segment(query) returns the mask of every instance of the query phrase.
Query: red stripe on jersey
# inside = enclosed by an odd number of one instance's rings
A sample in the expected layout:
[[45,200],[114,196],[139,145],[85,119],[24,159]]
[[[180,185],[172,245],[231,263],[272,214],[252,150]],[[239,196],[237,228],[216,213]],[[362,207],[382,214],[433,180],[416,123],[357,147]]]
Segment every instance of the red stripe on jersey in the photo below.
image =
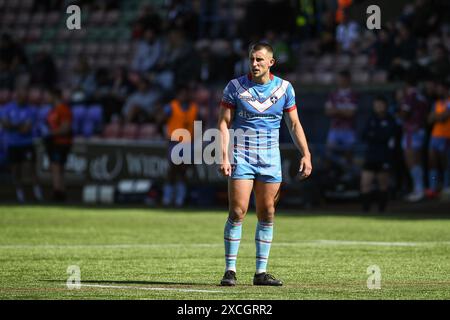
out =
[[224,107],[228,109],[235,109],[235,105],[233,105],[233,104],[222,100],[220,103],[220,106]]
[[296,105],[294,105],[288,108],[283,110],[285,112],[290,112],[297,109]]

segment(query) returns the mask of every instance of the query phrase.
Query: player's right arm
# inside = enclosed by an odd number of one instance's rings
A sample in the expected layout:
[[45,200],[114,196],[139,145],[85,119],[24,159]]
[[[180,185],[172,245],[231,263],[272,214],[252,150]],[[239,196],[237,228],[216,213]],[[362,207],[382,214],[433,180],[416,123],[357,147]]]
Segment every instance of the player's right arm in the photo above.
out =
[[223,176],[230,176],[232,171],[231,163],[230,162],[228,150],[230,137],[229,130],[234,114],[234,109],[228,108],[221,106],[219,111],[218,128],[220,132],[221,140],[221,157],[222,161],[219,169]]

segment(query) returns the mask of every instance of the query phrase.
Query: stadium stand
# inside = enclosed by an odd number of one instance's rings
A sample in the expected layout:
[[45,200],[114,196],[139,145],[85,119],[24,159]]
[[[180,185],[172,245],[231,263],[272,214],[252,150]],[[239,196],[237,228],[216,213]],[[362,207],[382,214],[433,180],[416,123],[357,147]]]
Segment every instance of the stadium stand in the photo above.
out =
[[[399,11],[383,20],[383,31],[364,30],[366,13],[362,10],[367,1],[348,1],[348,14],[359,31],[354,35],[352,48],[342,51],[337,43],[338,24],[335,1],[320,2],[313,10],[315,18],[300,19],[307,11],[300,1],[260,1],[260,7],[269,12],[288,12],[283,21],[274,18],[260,30],[249,26],[254,19],[250,14],[265,16],[252,0],[218,1],[162,1],[72,1],[82,9],[81,30],[68,30],[65,25],[67,16],[63,2],[48,5],[37,0],[0,1],[1,50],[0,73],[0,108],[13,99],[15,90],[23,86],[30,86],[29,101],[38,111],[35,135],[41,135],[48,109],[45,94],[46,87],[57,85],[63,89],[63,94],[71,106],[74,118],[73,131],[75,137],[114,139],[160,140],[161,125],[153,115],[126,125],[121,110],[129,96],[136,92],[139,80],[146,77],[161,94],[161,106],[170,101],[175,84],[185,81],[195,83],[197,89],[193,92],[208,127],[214,126],[222,90],[228,79],[240,75],[248,44],[256,39],[273,38],[275,53],[289,58],[288,67],[276,66],[273,71],[293,83],[302,106],[299,110],[301,117],[315,121],[305,121],[305,128],[311,143],[319,148],[324,142],[329,125],[323,114],[323,99],[334,87],[339,70],[350,70],[354,87],[363,96],[357,117],[360,121],[366,119],[370,108],[370,97],[374,92],[387,94],[395,110],[394,90],[402,87],[405,79],[413,74],[418,80],[421,91],[426,82],[450,74],[450,25],[448,1],[398,1]],[[152,44],[159,42],[161,51],[156,62],[146,70],[132,70],[131,66],[147,29],[155,33]],[[433,19],[426,19],[420,12],[425,11],[433,5]],[[283,127],[281,137],[283,143],[291,141]],[[420,55],[416,51],[417,47],[424,48]]]

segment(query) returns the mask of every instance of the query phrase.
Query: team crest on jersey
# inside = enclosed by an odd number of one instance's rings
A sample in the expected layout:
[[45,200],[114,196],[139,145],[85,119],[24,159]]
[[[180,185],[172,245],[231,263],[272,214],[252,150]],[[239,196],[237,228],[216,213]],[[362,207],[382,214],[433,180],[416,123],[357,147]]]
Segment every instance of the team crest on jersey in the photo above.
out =
[[274,104],[278,101],[278,97],[274,96],[272,96],[271,95],[270,100],[272,103],[273,104]]

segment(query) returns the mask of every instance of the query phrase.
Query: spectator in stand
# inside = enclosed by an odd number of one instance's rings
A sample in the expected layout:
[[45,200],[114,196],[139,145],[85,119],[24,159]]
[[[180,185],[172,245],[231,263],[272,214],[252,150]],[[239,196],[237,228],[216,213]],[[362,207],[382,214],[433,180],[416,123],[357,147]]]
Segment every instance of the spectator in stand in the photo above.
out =
[[395,55],[391,63],[389,78],[391,80],[405,80],[412,65],[416,57],[416,52],[417,42],[415,38],[412,34],[408,26],[404,23],[399,22],[397,26],[397,35],[394,40],[394,51]]
[[31,164],[30,174],[33,185],[33,190],[34,196],[37,201],[42,201],[43,197],[41,189],[38,183],[36,172],[36,156],[33,144],[33,125],[35,124],[36,114],[35,110],[27,102],[27,91],[24,87],[16,91],[16,99],[4,107],[1,121],[5,136],[7,147],[8,161],[10,165],[14,185],[16,189],[16,196],[19,203],[25,203],[26,200],[24,190],[25,179],[23,177],[23,171],[27,163]]
[[404,93],[404,98],[399,107],[399,116],[401,117],[403,130],[402,145],[406,163],[413,183],[413,191],[405,199],[411,202],[416,202],[422,200],[424,196],[424,172],[422,155],[424,150],[426,132],[425,131],[426,120],[428,112],[428,106],[426,98],[418,91],[416,79],[412,77],[408,77]]
[[157,64],[161,57],[162,53],[163,47],[162,43],[157,34],[155,29],[148,28],[143,31],[143,37],[139,41],[136,48],[131,64],[131,70],[143,74],[154,70]]
[[74,68],[73,73],[70,79],[71,81],[71,87],[72,95],[71,100],[78,103],[85,102],[89,101],[92,97],[95,92],[97,87],[95,73],[90,66],[86,56],[80,56]]
[[0,40],[0,59],[1,63],[5,65],[5,69],[10,72],[15,80],[17,75],[21,73],[26,72],[28,65],[28,61],[23,47],[14,40],[10,34],[2,33]]
[[199,78],[198,80],[202,83],[208,84],[212,84],[212,82],[216,80],[219,75],[218,71],[220,63],[219,61],[212,52],[208,44],[204,44],[206,45],[200,47],[198,51],[199,51],[200,63]]
[[412,32],[418,37],[423,38],[427,37],[431,32],[437,32],[440,22],[440,16],[445,10],[441,10],[441,6],[438,1],[416,0],[414,4],[414,10],[411,19]]
[[348,53],[357,54],[357,45],[359,38],[359,26],[357,22],[350,20],[348,13],[348,9],[343,10],[342,17],[342,22],[337,26],[336,31],[336,39],[338,46],[338,52],[343,53]]
[[338,89],[330,94],[325,105],[325,114],[331,119],[331,123],[326,142],[327,152],[328,158],[339,163],[344,167],[348,167],[349,171],[353,168],[353,148],[356,141],[356,135],[354,125],[354,121],[357,108],[357,97],[351,86],[351,76],[348,70],[339,72],[337,81]]
[[284,34],[277,34],[274,30],[269,30],[266,34],[266,38],[265,42],[271,43],[274,51],[274,56],[277,60],[276,66],[275,64],[273,70],[278,73],[285,73],[293,69],[293,64],[292,53],[288,43],[288,38],[287,34],[283,33]]
[[432,125],[431,139],[429,145],[428,161],[429,167],[428,187],[426,194],[428,198],[436,198],[439,194],[439,190],[445,189],[450,186],[450,171],[448,159],[450,148],[450,106],[449,83],[442,79],[437,86],[437,92],[440,98],[435,102],[434,107],[428,118],[428,122]]
[[168,36],[162,57],[158,66],[158,73],[154,80],[164,88],[164,89],[169,91],[174,86],[185,84],[190,82],[199,78],[199,69],[200,59],[193,47],[192,43],[186,39],[183,29],[174,29],[169,32]]
[[55,88],[49,90],[49,96],[52,107],[47,117],[47,122],[49,131],[45,139],[46,148],[50,162],[50,168],[52,177],[53,193],[53,201],[66,201],[66,192],[64,180],[64,169],[68,155],[72,146],[72,114],[68,105],[64,103],[61,90]]
[[336,41],[335,37],[336,33],[336,25],[334,17],[335,16],[333,11],[327,11],[322,14],[321,21],[322,24],[321,29],[319,36],[320,38],[319,49],[321,54],[325,54],[329,53],[331,54],[336,52]]
[[141,123],[146,122],[150,122],[154,121],[155,113],[158,108],[159,103],[161,98],[160,90],[153,84],[145,78],[140,78],[138,85],[138,90],[127,98],[124,106],[122,112],[125,122],[136,122]]
[[142,37],[144,32],[149,29],[154,30],[155,34],[159,34],[161,30],[164,26],[162,20],[160,16],[152,5],[148,3],[144,3],[140,9],[137,20],[134,22],[133,33],[133,39],[137,39]]
[[[163,187],[163,192],[162,205],[167,206],[174,204],[179,208],[184,204],[187,195],[186,172],[189,164],[192,164],[193,154],[192,146],[194,138],[194,121],[198,119],[198,114],[199,110],[197,105],[193,100],[191,95],[192,89],[184,85],[176,90],[176,97],[169,104],[164,107],[164,117],[159,121],[166,122],[166,134],[169,141],[169,146],[168,150],[170,167],[168,172],[167,181]],[[185,154],[181,150],[180,154],[176,154],[172,155],[173,148],[180,144],[184,145],[183,150],[190,149],[190,156]],[[189,134],[178,137],[177,141],[172,141],[172,136],[177,129],[182,129]],[[173,157],[188,158],[189,163],[179,162]]]
[[30,66],[30,84],[42,87],[47,88],[53,87],[56,83],[57,79],[57,69],[54,61],[51,55],[46,51],[42,50],[34,55],[33,59]]
[[373,46],[372,55],[374,59],[374,63],[377,70],[389,70],[390,66],[395,54],[395,50],[392,37],[388,29],[381,28],[377,34],[377,38]]
[[428,67],[430,73],[430,77],[434,79],[449,79],[450,71],[450,62],[449,53],[447,49],[444,44],[440,43],[440,44],[435,45],[432,51],[432,56],[431,61]]
[[[388,112],[388,101],[382,96],[377,96],[373,103],[373,112],[366,124],[362,135],[362,139],[366,146],[363,169],[361,176],[361,198],[364,211],[369,211],[371,206],[372,202],[377,202],[379,212],[385,211],[389,197],[389,186],[392,166],[394,145],[397,128],[395,120]],[[374,180],[377,182],[378,190],[371,190]]]

